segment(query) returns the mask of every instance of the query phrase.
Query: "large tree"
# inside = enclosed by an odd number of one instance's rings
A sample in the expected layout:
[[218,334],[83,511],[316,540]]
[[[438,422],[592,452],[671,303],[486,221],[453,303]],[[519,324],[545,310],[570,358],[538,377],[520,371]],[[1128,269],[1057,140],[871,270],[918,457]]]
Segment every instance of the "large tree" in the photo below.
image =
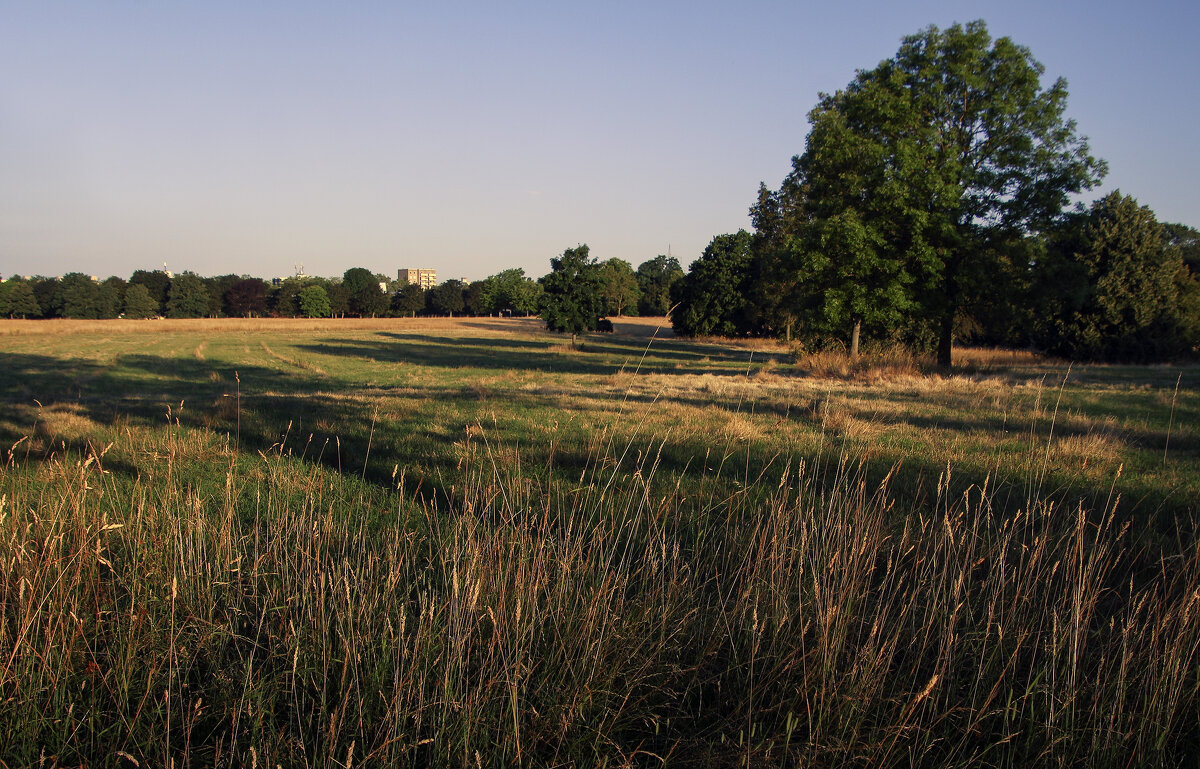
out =
[[751,259],[750,249],[751,235],[743,229],[734,234],[725,234],[714,237],[701,256],[691,266],[687,275],[676,283],[672,299],[677,306],[671,316],[673,329],[683,336],[732,336],[750,333],[752,312],[747,299],[747,272]]
[[1139,205],[1136,200],[1115,191],[1095,202],[1088,213],[1071,217],[1053,239],[1047,257],[1040,266],[1035,293],[1041,321],[1039,340],[1051,352],[1073,358],[1144,361],[1169,357],[1188,345],[1180,333],[1179,272],[1186,269],[1178,252],[1164,247],[1164,231],[1149,208]]
[[522,268],[511,268],[484,279],[484,296],[490,312],[529,315],[537,312],[542,289],[540,284],[526,276]]
[[380,278],[365,268],[357,267],[346,270],[343,276],[342,284],[347,290],[349,294],[349,313],[365,317],[372,317],[385,314],[389,307],[390,298],[380,287]]
[[632,266],[628,261],[613,257],[600,264],[602,283],[602,294],[605,314],[618,316],[637,313],[637,305],[640,293],[639,285]]
[[166,315],[170,318],[197,318],[204,317],[210,313],[212,304],[209,289],[203,277],[191,272],[184,272],[172,278],[167,300]]
[[640,315],[663,316],[667,315],[671,307],[671,289],[675,282],[683,278],[684,274],[678,259],[672,256],[660,255],[643,263],[637,268],[636,277],[640,293],[638,307]]
[[[1002,290],[994,284],[992,262],[1003,258],[1029,234],[1050,228],[1060,217],[1070,195],[1093,186],[1105,172],[1104,164],[1091,156],[1085,139],[1077,135],[1074,122],[1064,117],[1068,89],[1061,78],[1045,89],[1039,82],[1044,69],[1027,49],[1006,38],[992,40],[982,20],[941,30],[933,26],[904,40],[896,56],[860,73],[844,90],[822,97],[810,116],[812,128],[804,154],[795,159],[791,186],[804,189],[804,219],[818,227],[841,215],[853,217],[853,239],[840,241],[837,273],[862,282],[867,303],[885,302],[897,313],[914,297],[938,331],[938,363],[950,366],[956,317],[980,292]],[[846,320],[855,323],[859,314],[850,310]],[[854,239],[870,247],[853,248]]]
[[464,286],[462,294],[466,313],[475,316],[490,315],[493,311],[485,280],[476,280]]
[[60,317],[74,319],[97,319],[101,317],[100,294],[99,284],[89,276],[75,272],[62,276],[52,306]]
[[324,288],[320,284],[312,283],[301,289],[298,294],[298,300],[299,308],[303,316],[307,318],[319,318],[330,317],[330,305],[328,296]]
[[393,295],[390,301],[391,310],[394,315],[415,317],[416,312],[423,310],[426,304],[425,291],[419,283],[408,283]]
[[145,286],[156,305],[155,315],[162,314],[165,308],[172,277],[161,271],[136,270],[129,279],[129,285],[139,284]]
[[123,309],[124,316],[129,319],[145,319],[157,316],[159,309],[158,303],[153,299],[147,286],[141,283],[130,283],[125,293]]
[[237,280],[225,288],[223,295],[223,305],[225,314],[231,317],[251,317],[264,315],[267,310],[267,285],[263,280],[256,278],[246,278]]
[[598,320],[604,309],[602,294],[602,279],[599,265],[589,255],[589,248],[585,243],[574,248],[565,249],[561,256],[551,259],[552,272],[541,279],[544,294],[542,318],[550,330],[575,334],[596,329]]
[[6,282],[7,294],[5,298],[5,306],[0,309],[0,313],[12,318],[18,318],[37,317],[41,314],[41,310],[36,299],[31,282],[17,278],[12,278]]
[[100,283],[99,306],[100,310],[99,317],[107,319],[117,318],[120,314],[123,306],[127,283],[121,277],[111,276]]
[[431,314],[452,316],[456,313],[461,313],[464,308],[463,282],[456,279],[450,279],[430,289],[426,294],[426,306]]

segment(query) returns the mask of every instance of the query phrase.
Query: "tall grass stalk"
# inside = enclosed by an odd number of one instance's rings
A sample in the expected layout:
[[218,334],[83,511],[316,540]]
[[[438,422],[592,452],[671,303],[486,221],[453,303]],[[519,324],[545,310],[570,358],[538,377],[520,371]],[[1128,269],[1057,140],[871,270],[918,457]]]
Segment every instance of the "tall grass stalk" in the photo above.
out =
[[[852,456],[837,459],[831,484],[824,468],[783,459],[732,491],[717,482],[688,493],[655,482],[662,445],[616,447],[603,439],[577,483],[544,478],[502,458],[502,448],[471,439],[453,500],[403,497],[277,451],[240,457],[214,434],[167,429],[126,433],[115,448],[30,458],[11,450],[0,481],[0,758],[7,766],[114,766],[121,755],[144,766],[448,766],[1173,765],[1196,759],[1200,631],[1200,549],[1194,541],[1154,557],[1136,548],[1116,510],[1070,509],[1036,499],[1015,515],[998,512],[987,483],[954,493],[948,469],[934,501],[916,515],[899,515],[889,479],[872,485]],[[214,479],[199,481],[187,471],[201,461],[225,469]],[[135,457],[154,458],[143,472],[120,469]]]

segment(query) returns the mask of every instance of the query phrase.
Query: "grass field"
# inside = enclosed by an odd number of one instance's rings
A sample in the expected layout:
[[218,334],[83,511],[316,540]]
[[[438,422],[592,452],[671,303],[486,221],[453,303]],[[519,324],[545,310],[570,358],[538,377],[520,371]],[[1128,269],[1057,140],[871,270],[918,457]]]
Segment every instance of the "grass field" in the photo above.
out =
[[676,340],[652,318],[617,323],[618,334],[570,338],[544,333],[536,320],[417,319],[376,321],[0,322],[0,435],[9,447],[0,487],[0,600],[0,760],[6,765],[490,765],[1162,765],[1195,761],[1200,743],[1199,367],[1070,366],[1017,353],[965,350],[949,375],[901,353],[799,357],[777,343]]

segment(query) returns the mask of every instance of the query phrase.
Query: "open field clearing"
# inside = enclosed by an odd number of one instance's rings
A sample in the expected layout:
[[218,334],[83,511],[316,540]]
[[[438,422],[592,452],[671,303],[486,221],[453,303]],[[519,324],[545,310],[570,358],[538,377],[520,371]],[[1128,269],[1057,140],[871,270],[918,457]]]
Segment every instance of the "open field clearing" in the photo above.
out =
[[904,354],[799,357],[778,343],[675,340],[656,318],[618,321],[616,334],[571,338],[544,333],[536,319],[407,319],[367,321],[0,322],[0,434],[7,450],[0,485],[0,759],[7,765],[399,766],[1170,765],[1195,761],[1200,750],[1200,412],[1198,367],[1079,366],[1001,351],[962,351],[960,368],[945,375]]

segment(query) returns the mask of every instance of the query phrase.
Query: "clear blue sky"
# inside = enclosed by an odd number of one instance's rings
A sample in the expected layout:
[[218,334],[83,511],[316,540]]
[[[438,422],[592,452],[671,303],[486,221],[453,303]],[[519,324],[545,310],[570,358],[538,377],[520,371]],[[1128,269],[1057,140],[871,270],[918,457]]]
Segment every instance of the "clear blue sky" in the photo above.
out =
[[338,275],[353,265],[391,274],[399,267],[433,267],[444,277],[480,278],[513,266],[539,277],[562,249],[587,242],[597,258],[621,257],[636,265],[670,249],[686,266],[716,234],[750,226],[746,213],[761,180],[775,188],[805,145],[806,117],[820,91],[834,91],[897,50],[901,37],[927,27],[984,18],[991,33],[1026,45],[1046,68],[1045,83],[1062,76],[1069,82],[1068,113],[1111,169],[1101,192],[1118,188],[1154,209],[1161,220],[1200,226],[1200,4],[1193,0],[1129,2],[862,2],[512,2],[372,3],[131,1],[0,2],[0,274],[128,274],[138,268],[280,276],[302,263],[309,274]]

